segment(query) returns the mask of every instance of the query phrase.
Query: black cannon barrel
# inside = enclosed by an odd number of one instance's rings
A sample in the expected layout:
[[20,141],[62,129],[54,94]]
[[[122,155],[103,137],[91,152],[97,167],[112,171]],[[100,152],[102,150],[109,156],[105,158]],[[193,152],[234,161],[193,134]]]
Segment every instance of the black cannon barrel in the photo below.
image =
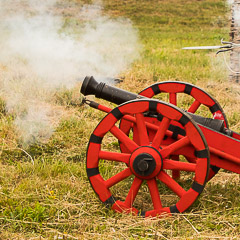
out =
[[98,83],[94,78],[93,76],[86,76],[84,80],[81,89],[81,93],[86,96],[87,95],[94,95],[98,98],[102,98],[103,99],[119,105],[127,101],[137,99],[141,99],[146,97],[144,97],[127,91],[111,86],[107,85],[107,84],[102,82]]
[[194,121],[197,122],[197,123],[210,128],[217,131],[224,133],[225,133],[224,130],[225,132],[224,125],[224,121],[222,120],[217,119],[207,118],[197,115],[193,114],[194,113],[187,112],[188,115],[191,116]]
[[[111,102],[117,104],[121,104],[127,101],[146,98],[146,97],[129,92],[112,86],[107,85],[107,84],[102,82],[98,83],[94,78],[93,76],[87,76],[84,80],[80,91],[84,95],[94,95],[98,98],[100,98]],[[193,119],[193,120],[202,125],[223,133],[229,135],[225,130],[224,125],[224,121],[222,120],[206,118],[187,112]]]

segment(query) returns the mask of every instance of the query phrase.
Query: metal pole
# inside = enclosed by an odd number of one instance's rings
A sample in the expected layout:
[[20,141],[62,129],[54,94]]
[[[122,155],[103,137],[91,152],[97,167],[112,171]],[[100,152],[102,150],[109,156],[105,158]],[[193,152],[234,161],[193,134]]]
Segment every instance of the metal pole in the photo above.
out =
[[[235,43],[239,44],[240,42],[240,2],[239,0],[235,0],[232,5],[232,11],[231,9],[232,15],[230,34],[229,33],[232,42]],[[229,80],[233,82],[240,83],[240,48],[233,48],[233,49],[230,54],[230,68],[233,70],[230,72],[229,79]]]

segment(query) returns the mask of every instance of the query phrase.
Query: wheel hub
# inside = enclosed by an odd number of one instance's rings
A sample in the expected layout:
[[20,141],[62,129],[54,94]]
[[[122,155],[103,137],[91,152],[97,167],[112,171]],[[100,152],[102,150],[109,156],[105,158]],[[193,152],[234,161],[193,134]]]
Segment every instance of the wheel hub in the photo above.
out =
[[151,155],[147,153],[140,153],[134,160],[133,165],[134,171],[138,174],[142,176],[147,176],[151,174],[154,170],[156,166],[156,164],[155,160],[152,155]]
[[145,146],[139,148],[132,153],[130,160],[130,167],[133,173],[137,176],[144,179],[148,179],[153,177],[157,175],[160,171],[162,168],[162,158],[159,152],[155,149],[151,147]]

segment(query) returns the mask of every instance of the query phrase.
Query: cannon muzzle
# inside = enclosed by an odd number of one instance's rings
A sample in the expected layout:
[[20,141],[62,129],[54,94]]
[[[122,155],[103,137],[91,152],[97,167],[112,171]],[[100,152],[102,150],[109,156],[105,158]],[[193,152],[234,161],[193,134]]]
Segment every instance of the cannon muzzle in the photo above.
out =
[[87,95],[94,95],[98,98],[100,98],[109,101],[118,105],[130,100],[146,98],[144,97],[127,91],[111,86],[107,85],[107,84],[102,82],[98,83],[93,77],[94,76],[86,76],[84,80],[81,89],[81,93],[86,96]]

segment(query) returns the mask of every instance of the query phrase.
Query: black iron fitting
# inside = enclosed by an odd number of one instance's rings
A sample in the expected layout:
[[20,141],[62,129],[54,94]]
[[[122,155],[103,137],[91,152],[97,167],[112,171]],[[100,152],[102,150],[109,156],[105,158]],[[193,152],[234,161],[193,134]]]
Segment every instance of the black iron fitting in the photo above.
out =
[[82,104],[90,105],[91,101],[86,98],[83,98],[82,100]]
[[133,166],[134,171],[141,176],[150,176],[148,175],[152,174],[156,167],[156,163],[155,160],[150,154],[146,153],[141,153],[134,159]]
[[98,109],[99,104],[98,103],[85,98],[83,98],[82,103],[83,104],[89,105],[89,106],[94,108],[97,109]]
[[148,161],[142,160],[140,160],[137,165],[139,170],[139,171],[144,172],[148,170],[149,166],[150,165],[146,162]]

